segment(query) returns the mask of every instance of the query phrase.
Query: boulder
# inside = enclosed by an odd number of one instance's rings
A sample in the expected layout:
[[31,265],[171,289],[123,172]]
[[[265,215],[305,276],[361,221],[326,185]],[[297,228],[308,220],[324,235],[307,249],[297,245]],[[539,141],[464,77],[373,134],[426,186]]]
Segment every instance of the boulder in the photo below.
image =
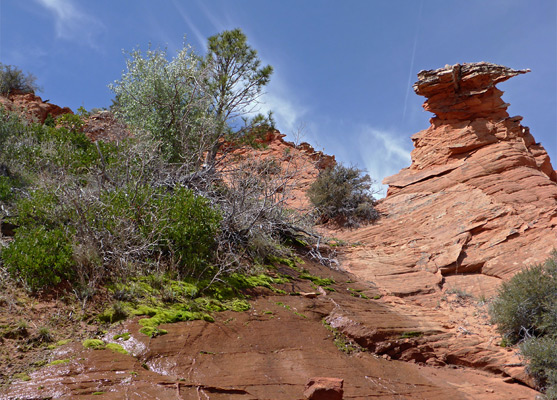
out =
[[343,400],[343,386],[344,380],[339,378],[319,377],[314,377],[307,382],[304,395],[309,400]]

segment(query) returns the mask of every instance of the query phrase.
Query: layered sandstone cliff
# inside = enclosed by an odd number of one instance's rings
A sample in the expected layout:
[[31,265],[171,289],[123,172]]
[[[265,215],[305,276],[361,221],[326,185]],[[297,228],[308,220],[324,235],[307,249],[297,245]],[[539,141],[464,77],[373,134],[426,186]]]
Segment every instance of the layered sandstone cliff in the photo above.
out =
[[[415,92],[426,97],[424,108],[435,113],[429,128],[413,135],[412,166],[384,180],[389,186],[388,196],[379,207],[384,216],[379,223],[354,233],[354,239],[370,241],[374,247],[360,264],[369,275],[385,282],[386,287],[402,294],[439,290],[452,276],[473,275],[480,276],[487,291],[493,286],[494,278],[506,278],[527,265],[544,260],[557,244],[557,176],[544,149],[520,122],[522,117],[509,117],[506,111],[508,105],[501,100],[502,92],[495,87],[497,83],[526,72],[488,63],[477,63],[449,66],[435,70],[419,72],[419,81],[414,85]],[[410,284],[401,286],[403,280]]]
[[[349,232],[335,232],[336,236],[359,245],[344,251],[342,265],[361,278],[375,283],[398,313],[416,320],[416,330],[424,333],[423,337],[403,346],[395,340],[386,339],[374,344],[374,350],[399,359],[413,359],[431,363],[466,365],[510,376],[529,384],[520,360],[498,345],[500,340],[486,313],[485,301],[495,294],[500,283],[528,265],[542,262],[557,245],[557,176],[544,149],[521,123],[522,117],[510,117],[496,84],[526,72],[484,62],[449,66],[440,69],[420,72],[413,90],[426,98],[424,108],[434,113],[430,127],[413,135],[412,165],[383,181],[389,185],[388,196],[377,205],[383,217],[375,224]],[[353,328],[362,322],[357,318],[348,316],[336,326],[357,340],[358,334]],[[438,332],[430,335],[424,327],[428,324]]]

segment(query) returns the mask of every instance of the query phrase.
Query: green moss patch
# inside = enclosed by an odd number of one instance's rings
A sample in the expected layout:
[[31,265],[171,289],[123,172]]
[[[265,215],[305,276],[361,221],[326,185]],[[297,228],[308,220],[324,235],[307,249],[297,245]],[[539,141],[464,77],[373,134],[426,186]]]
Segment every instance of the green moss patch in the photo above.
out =
[[166,330],[152,327],[144,327],[139,330],[140,334],[141,333],[152,338],[159,336],[164,335],[168,333]]
[[110,343],[106,344],[106,349],[119,353],[127,355],[128,353],[128,351],[123,348],[120,344],[113,343]]
[[328,278],[322,278],[312,275],[308,272],[307,271],[303,271],[299,276],[300,280],[301,279],[309,280],[316,285],[321,286],[329,286],[335,283],[336,282],[332,279]]
[[14,380],[29,381],[31,380],[30,376],[26,373],[17,373],[13,375]]
[[70,360],[68,359],[62,359],[58,360],[55,360],[47,364],[47,366],[53,366],[57,365],[66,364],[70,362]]
[[97,339],[86,339],[86,340],[82,342],[83,347],[86,348],[96,350],[100,350],[105,348],[106,346],[105,342],[101,340]]
[[[273,277],[265,274],[249,275],[234,273],[215,283],[204,281],[197,282],[172,280],[164,276],[158,275],[136,278],[128,284],[115,284],[110,289],[121,301],[114,304],[98,316],[99,320],[106,322],[114,322],[121,319],[114,315],[145,316],[138,321],[143,327],[142,333],[152,337],[159,335],[161,330],[155,330],[159,325],[184,321],[199,320],[214,322],[211,313],[226,311],[243,312],[251,309],[243,290],[259,287],[264,287],[276,292],[281,291],[273,286],[289,282],[286,277]],[[114,340],[130,338],[126,336],[115,336]]]
[[126,333],[118,334],[117,334],[113,336],[113,340],[118,340],[123,339],[121,340],[125,341],[129,340],[131,335],[130,334],[129,332],[124,332]]
[[336,347],[341,351],[347,354],[350,354],[360,352],[364,352],[367,350],[358,344],[353,341],[334,328],[324,319],[322,322],[324,326],[327,330],[333,334],[333,341]]
[[145,327],[156,327],[161,324],[168,323],[172,323],[184,321],[195,320],[204,320],[210,322],[214,322],[213,317],[208,314],[200,312],[196,312],[188,311],[181,309],[155,309],[156,313],[149,318],[145,318],[138,320],[139,324]]

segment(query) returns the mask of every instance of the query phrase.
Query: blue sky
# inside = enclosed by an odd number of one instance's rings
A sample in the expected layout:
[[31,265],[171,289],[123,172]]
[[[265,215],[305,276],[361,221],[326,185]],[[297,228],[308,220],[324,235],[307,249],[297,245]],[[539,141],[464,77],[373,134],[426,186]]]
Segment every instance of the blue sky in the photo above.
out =
[[242,28],[264,62],[273,65],[275,72],[263,100],[262,110],[273,109],[280,129],[291,141],[301,132],[302,139],[347,163],[365,168],[377,182],[410,164],[411,135],[428,127],[431,115],[421,108],[423,100],[410,89],[419,71],[462,62],[488,61],[516,68],[530,68],[532,72],[499,85],[506,93],[503,98],[510,104],[509,114],[524,116],[523,124],[529,126],[534,137],[546,147],[555,168],[557,164],[557,0],[473,0],[461,1],[439,0],[334,0],[227,0],[0,0],[0,63],[16,65],[35,75],[44,90],[39,95],[53,103],[73,108],[110,107],[112,96],[106,85],[120,77],[125,64],[124,50],[154,46],[167,47],[171,55],[183,46],[184,37],[200,53],[204,52],[206,38],[226,29]]

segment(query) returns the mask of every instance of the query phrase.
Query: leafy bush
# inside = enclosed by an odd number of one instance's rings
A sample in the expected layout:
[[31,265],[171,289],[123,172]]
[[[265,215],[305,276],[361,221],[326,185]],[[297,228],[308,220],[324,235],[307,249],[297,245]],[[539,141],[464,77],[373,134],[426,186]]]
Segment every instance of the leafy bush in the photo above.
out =
[[7,176],[4,176],[0,175],[0,202],[5,202],[10,200],[13,196],[12,188],[13,184],[11,179]]
[[162,243],[170,250],[182,273],[186,267],[191,271],[200,269],[207,266],[211,259],[215,245],[221,219],[220,213],[212,208],[208,200],[200,196],[195,196],[192,191],[182,187],[179,187],[172,192],[161,197],[157,205],[157,220],[163,221],[160,227]]
[[3,146],[5,142],[15,136],[19,136],[27,131],[27,126],[19,117],[16,113],[10,112],[4,108],[0,106],[0,145]]
[[512,343],[531,336],[545,335],[557,330],[555,311],[557,299],[557,254],[554,253],[543,265],[537,265],[528,267],[518,273],[509,281],[502,284],[496,297],[490,307],[491,320],[496,324],[499,332]]
[[537,381],[540,387],[549,399],[557,399],[557,252],[554,251],[544,264],[531,266],[518,273],[509,281],[502,284],[498,295],[491,304],[490,311],[491,318],[506,341],[513,343],[521,341],[520,348],[523,356],[527,362],[527,370]]
[[7,95],[15,91],[19,91],[25,93],[35,93],[39,88],[36,83],[36,77],[31,74],[24,74],[20,68],[10,65],[5,65],[0,63],[0,94]]
[[59,227],[60,223],[66,220],[69,216],[68,210],[64,205],[61,199],[53,192],[43,189],[38,189],[29,193],[27,197],[21,198],[16,204],[17,216],[13,218],[15,223],[20,226],[24,226],[32,228],[41,226],[47,229],[51,229]]
[[557,341],[553,334],[553,337],[549,337],[531,338],[523,342],[520,346],[521,353],[528,361],[528,371],[536,380],[539,384],[541,389],[545,392],[546,397],[550,399],[557,399]]
[[307,192],[310,200],[317,209],[320,216],[323,221],[334,220],[347,226],[356,226],[361,222],[372,221],[378,218],[379,214],[375,209],[375,200],[371,192],[371,179],[368,174],[362,175],[363,171],[355,167],[346,167],[340,164],[338,164],[333,167],[321,171],[316,181],[312,184]]
[[[271,72],[270,67],[260,68],[256,53],[247,45],[241,32],[235,31],[233,36],[241,41],[214,43],[213,52],[216,58],[203,60],[185,46],[171,62],[167,60],[165,51],[132,52],[123,78],[112,86],[116,96],[114,109],[132,131],[132,136],[116,143],[92,142],[81,131],[86,110],[78,110],[78,115],[67,114],[42,126],[25,121],[0,110],[0,164],[17,173],[17,180],[26,183],[14,191],[13,181],[1,180],[0,196],[9,200],[8,221],[19,226],[21,231],[3,258],[9,259],[12,273],[26,280],[29,274],[38,277],[35,287],[56,284],[58,278],[48,281],[36,271],[26,275],[31,267],[19,267],[14,248],[28,246],[31,239],[25,233],[44,229],[45,241],[57,232],[70,232],[62,243],[71,253],[60,252],[60,257],[70,254],[73,274],[67,277],[60,272],[59,279],[71,278],[76,293],[90,296],[98,286],[111,281],[127,281],[130,277],[160,273],[181,277],[191,276],[215,282],[239,270],[249,271],[255,262],[263,262],[268,255],[284,256],[288,251],[285,241],[307,233],[310,229],[297,225],[302,217],[284,209],[289,187],[296,181],[296,162],[284,169],[272,160],[242,160],[230,165],[221,161],[236,146],[256,143],[257,138],[273,127],[272,114],[245,119],[243,127],[238,126],[240,116],[252,109]],[[235,48],[250,51],[242,56],[250,65],[225,76],[219,74],[218,67],[223,60],[236,60]],[[238,78],[241,82],[218,93],[214,92],[221,79],[228,81]],[[231,104],[222,103],[230,93],[236,100]],[[247,92],[239,90],[249,84]]]
[[67,233],[60,229],[47,230],[43,226],[32,228],[21,227],[17,229],[14,241],[6,248],[2,250],[1,256],[4,263],[12,274],[21,277],[26,282],[30,289],[34,291],[60,283],[64,279],[71,279],[73,275],[72,247]]

